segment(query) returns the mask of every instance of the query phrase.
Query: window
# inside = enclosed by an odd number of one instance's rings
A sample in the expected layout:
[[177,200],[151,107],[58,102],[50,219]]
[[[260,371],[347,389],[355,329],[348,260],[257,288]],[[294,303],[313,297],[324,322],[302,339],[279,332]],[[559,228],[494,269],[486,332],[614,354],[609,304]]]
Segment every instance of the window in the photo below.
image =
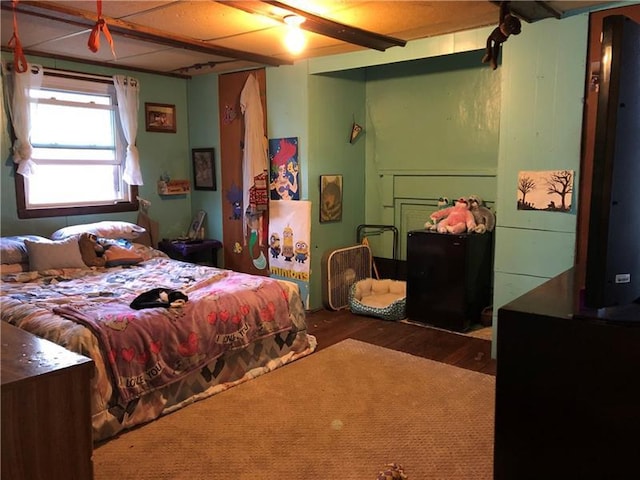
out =
[[36,165],[36,173],[28,177],[16,174],[16,190],[18,198],[18,216],[21,218],[128,211],[137,210],[137,187],[128,186],[123,180],[125,144],[117,127],[118,116],[115,89],[110,79],[99,80],[73,77],[69,75],[46,71],[41,89],[31,91],[31,129],[32,159]]

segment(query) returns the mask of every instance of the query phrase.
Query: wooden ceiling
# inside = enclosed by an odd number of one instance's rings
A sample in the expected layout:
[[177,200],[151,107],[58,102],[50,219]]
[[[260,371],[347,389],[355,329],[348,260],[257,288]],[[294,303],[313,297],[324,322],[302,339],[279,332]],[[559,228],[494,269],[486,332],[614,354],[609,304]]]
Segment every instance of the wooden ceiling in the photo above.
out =
[[[212,0],[176,1],[145,0],[141,1],[103,0],[102,15],[113,37],[115,58],[102,35],[100,49],[95,54],[87,46],[89,34],[97,19],[97,1],[27,1],[19,0],[15,14],[20,39],[25,53],[163,74],[185,76],[250,68],[291,64],[300,59],[351,52],[370,48],[382,51],[403,46],[413,40],[498,24],[499,1],[373,1],[359,0],[216,1]],[[523,21],[531,23],[549,17],[562,18],[595,5],[616,2],[572,1],[512,1],[512,9]],[[307,46],[298,57],[288,53],[282,42],[287,28],[282,19],[292,12],[308,18],[302,26]],[[11,51],[9,41],[13,33],[14,13],[11,0],[1,0],[1,38],[3,51]]]

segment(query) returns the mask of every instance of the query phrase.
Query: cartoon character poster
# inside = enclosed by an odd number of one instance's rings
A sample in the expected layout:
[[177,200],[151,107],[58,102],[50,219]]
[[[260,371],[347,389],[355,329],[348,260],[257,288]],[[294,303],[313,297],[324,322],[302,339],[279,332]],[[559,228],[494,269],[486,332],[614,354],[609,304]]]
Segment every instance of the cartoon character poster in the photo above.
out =
[[269,266],[271,276],[291,281],[298,284],[305,308],[309,309],[310,242],[310,227],[311,201],[282,202],[273,200],[269,204]]
[[270,172],[270,200],[299,200],[300,196],[298,179],[299,173],[298,150],[298,137],[291,137],[292,138],[269,139],[269,146]]

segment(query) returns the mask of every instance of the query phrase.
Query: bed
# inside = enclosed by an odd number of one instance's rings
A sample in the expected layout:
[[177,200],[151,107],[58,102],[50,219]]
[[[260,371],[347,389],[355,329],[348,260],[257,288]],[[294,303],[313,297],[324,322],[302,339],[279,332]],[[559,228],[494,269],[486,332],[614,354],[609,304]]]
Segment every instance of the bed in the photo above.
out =
[[316,339],[307,333],[304,308],[296,283],[173,260],[158,250],[135,242],[135,238],[110,238],[106,248],[127,252],[103,267],[89,267],[79,264],[76,253],[78,232],[57,240],[33,236],[1,237],[2,266],[0,304],[2,320],[93,359],[96,367],[91,386],[92,425],[94,442],[107,439],[126,429],[152,420],[201,399],[206,398],[312,353],[316,346]]

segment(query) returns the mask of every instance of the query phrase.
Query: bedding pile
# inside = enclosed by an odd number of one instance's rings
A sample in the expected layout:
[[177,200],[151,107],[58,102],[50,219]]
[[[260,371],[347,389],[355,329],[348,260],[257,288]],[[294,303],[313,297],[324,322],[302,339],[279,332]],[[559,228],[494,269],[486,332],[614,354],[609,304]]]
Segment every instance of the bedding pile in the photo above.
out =
[[[1,237],[2,277],[0,297],[1,316],[3,320],[95,360],[95,374],[92,380],[92,421],[95,441],[106,439],[125,429],[154,419],[161,415],[255,377],[313,352],[316,345],[315,338],[306,332],[305,313],[297,285],[290,282],[172,260],[158,250],[129,241],[129,248],[138,260],[113,267],[69,267],[64,258],[59,243],[75,238],[75,230],[72,236],[55,241],[33,237]],[[149,308],[132,309],[134,301],[158,290],[172,292],[181,302]],[[44,265],[45,269],[32,269],[31,252],[45,250],[47,245],[57,251]],[[37,248],[30,247],[31,242],[38,243]]]

